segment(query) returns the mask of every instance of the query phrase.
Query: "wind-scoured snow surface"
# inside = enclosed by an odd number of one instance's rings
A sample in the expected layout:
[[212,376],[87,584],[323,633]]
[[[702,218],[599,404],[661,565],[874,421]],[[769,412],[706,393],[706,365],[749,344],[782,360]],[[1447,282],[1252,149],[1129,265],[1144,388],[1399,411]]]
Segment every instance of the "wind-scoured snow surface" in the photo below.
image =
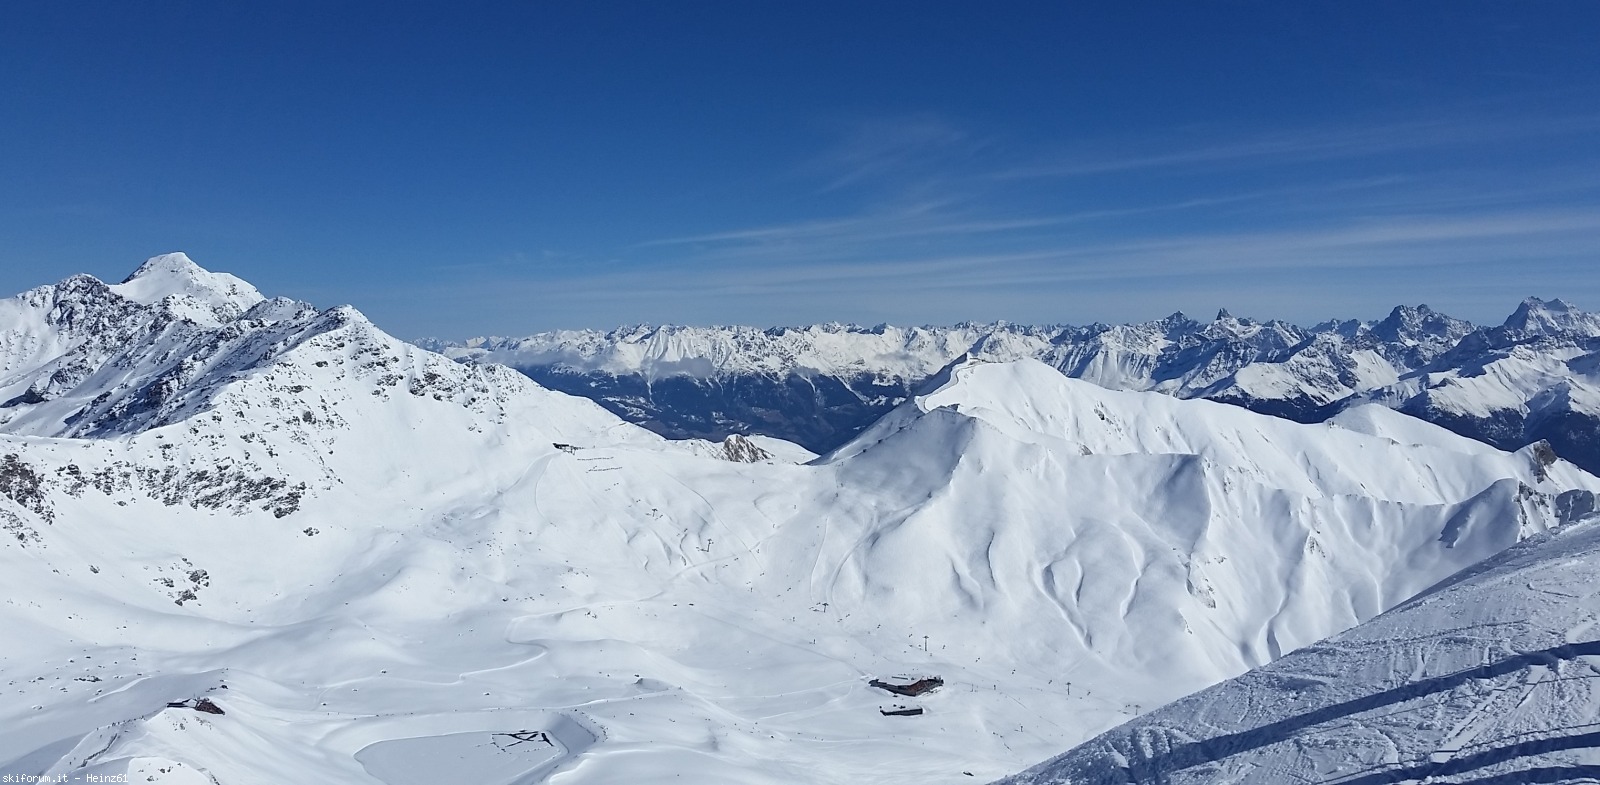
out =
[[1180,398],[1205,398],[1303,422],[1316,422],[1368,401],[1381,403],[1506,450],[1545,440],[1561,455],[1592,471],[1600,471],[1600,319],[1562,301],[1529,298],[1502,325],[1480,328],[1422,306],[1401,306],[1379,321],[1336,320],[1304,328],[1278,321],[1260,322],[1222,312],[1209,323],[1178,315],[1143,324],[1035,327],[1001,324],[911,328],[820,325],[801,328],[697,327],[638,327],[609,331],[556,331],[518,339],[480,338],[460,343],[428,341],[422,343],[465,361],[509,364],[548,386],[594,399],[622,417],[673,437],[721,438],[729,433],[777,435],[818,451],[833,449],[913,393],[923,380],[963,353],[991,360],[1038,359],[1066,374],[1113,389],[1158,391]]
[[1106,734],[1049,763],[1004,781],[1005,785],[1079,785],[1141,783],[1340,783],[1344,785],[1427,782],[1439,785],[1595,782],[1600,774],[1600,519],[1589,519],[1516,546],[1377,619],[1238,678],[1179,701]]
[[[1458,571],[1573,516],[1570,491],[1600,491],[1600,482],[1538,446],[1506,453],[1378,406],[1357,408],[1326,424],[1303,425],[1216,403],[1102,389],[1032,360],[957,363],[855,440],[820,458],[777,440],[674,443],[498,365],[464,365],[387,336],[354,310],[262,299],[246,284],[169,255],[112,287],[83,275],[0,302],[0,696],[0,774],[131,775],[137,782],[176,783],[925,783],[986,781],[1023,768],[1142,713],[1371,618]],[[944,686],[918,697],[895,696],[868,683],[937,676]]]

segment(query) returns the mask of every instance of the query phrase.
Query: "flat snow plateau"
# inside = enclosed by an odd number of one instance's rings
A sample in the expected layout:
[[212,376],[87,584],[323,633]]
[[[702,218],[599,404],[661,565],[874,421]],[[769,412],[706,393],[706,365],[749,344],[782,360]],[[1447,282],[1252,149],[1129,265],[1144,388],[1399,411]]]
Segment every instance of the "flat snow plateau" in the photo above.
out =
[[[383,334],[355,311],[262,299],[245,283],[165,256],[114,288],[82,276],[0,302],[0,529],[0,774],[127,774],[140,783],[225,783],[925,783],[986,781],[1031,765],[1137,715],[1375,617],[1462,569],[1560,523],[1573,495],[1600,490],[1600,481],[1532,447],[1508,454],[1379,407],[1357,408],[1326,424],[1301,425],[1220,404],[1098,388],[1035,361],[958,363],[850,443],[814,461],[793,445],[673,443],[498,366],[461,365]],[[892,695],[867,682],[935,676],[944,686],[917,698]]]

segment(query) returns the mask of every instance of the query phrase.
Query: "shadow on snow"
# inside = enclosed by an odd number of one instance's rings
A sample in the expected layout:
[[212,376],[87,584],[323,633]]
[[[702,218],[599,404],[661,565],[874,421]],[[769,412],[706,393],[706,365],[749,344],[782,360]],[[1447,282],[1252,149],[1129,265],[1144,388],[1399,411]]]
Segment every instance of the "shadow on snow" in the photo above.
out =
[[[1374,694],[1317,709],[1256,728],[1172,747],[1169,752],[1130,762],[1121,772],[1132,782],[1162,782],[1170,774],[1285,741],[1304,730],[1325,723],[1450,690],[1474,681],[1490,680],[1536,666],[1548,666],[1585,656],[1600,655],[1600,641],[1587,641],[1519,654],[1499,661],[1403,685]],[[1600,732],[1563,737],[1539,739],[1512,744],[1438,762],[1426,762],[1340,780],[1338,785],[1378,785],[1472,771],[1516,758],[1563,750],[1600,746]],[[1534,769],[1455,783],[1449,785],[1509,785],[1513,783],[1553,783],[1575,778],[1600,777],[1600,766],[1570,766]]]

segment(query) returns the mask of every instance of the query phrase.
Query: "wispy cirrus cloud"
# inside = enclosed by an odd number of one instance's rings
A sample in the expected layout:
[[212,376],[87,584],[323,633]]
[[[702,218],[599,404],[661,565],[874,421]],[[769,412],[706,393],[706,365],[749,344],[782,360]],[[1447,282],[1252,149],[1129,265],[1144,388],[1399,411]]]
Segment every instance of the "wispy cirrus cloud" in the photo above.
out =
[[822,192],[887,180],[912,181],[939,175],[977,155],[989,144],[988,140],[944,116],[932,113],[859,118],[829,123],[835,140],[818,154],[797,167],[801,175],[822,181]]
[[[800,265],[742,266],[732,269],[680,270],[654,279],[648,290],[708,290],[725,293],[784,292],[797,285],[816,284],[828,289],[875,281],[891,281],[910,288],[989,287],[1139,278],[1181,274],[1231,274],[1267,270],[1291,271],[1318,268],[1361,269],[1390,266],[1422,268],[1504,260],[1509,249],[1518,255],[1570,260],[1600,254],[1600,209],[1556,209],[1534,211],[1486,212],[1452,216],[1405,215],[1363,220],[1327,227],[1275,230],[1184,233],[1116,242],[1058,243],[1016,252],[919,255],[873,261],[860,259]],[[613,290],[618,282],[635,278],[635,273],[621,273],[596,280],[602,290]]]
[[608,326],[620,323],[685,321],[682,312],[716,314],[697,323],[799,324],[832,319],[862,322],[945,323],[969,319],[1059,323],[1132,320],[1183,310],[1200,314],[1223,305],[1238,312],[1308,322],[1336,316],[1374,317],[1399,302],[1424,302],[1478,321],[1503,316],[1522,296],[1559,294],[1582,304],[1600,304],[1600,286],[1571,275],[1592,263],[1600,241],[1600,211],[1581,208],[1479,211],[1458,215],[1412,214],[1362,218],[1313,227],[1175,232],[1146,237],[1080,242],[1064,236],[1013,250],[976,249],[963,252],[916,248],[895,256],[821,254],[798,260],[779,252],[753,260],[729,256],[644,267],[577,268],[555,278],[499,280],[488,291],[479,281],[429,289],[431,294],[517,315],[537,313],[562,326]]
[[932,237],[944,235],[983,235],[1053,226],[1089,216],[1052,216],[1033,218],[960,219],[950,215],[941,216],[935,211],[878,213],[833,220],[800,222],[650,241],[638,245],[643,248],[670,246],[720,246],[787,243],[805,241],[848,242],[869,242],[914,237]]
[[1000,168],[986,175],[995,180],[1020,180],[1040,178],[1066,178],[1145,170],[1264,165],[1359,158],[1430,149],[1461,148],[1513,140],[1600,132],[1600,115],[1580,115],[1554,118],[1468,119],[1415,121],[1346,126],[1342,128],[1316,128],[1248,135],[1204,144],[1177,147],[1148,140],[1139,150],[1121,146],[1041,155],[1035,160]]
[[[1123,145],[1102,156],[1050,154],[999,143],[942,118],[927,116],[871,122],[843,131],[839,142],[797,169],[828,196],[814,200],[831,213],[797,220],[729,226],[636,242],[585,263],[547,264],[524,281],[513,272],[462,285],[463,301],[492,288],[506,312],[537,313],[550,326],[605,326],[625,322],[805,323],[826,320],[924,323],[979,319],[1049,322],[1121,321],[1210,306],[1302,321],[1380,314],[1397,302],[1426,302],[1472,319],[1491,316],[1527,294],[1557,294],[1600,306],[1600,279],[1574,272],[1592,266],[1600,249],[1600,154],[1584,154],[1583,142],[1600,132],[1600,117],[1401,122],[1256,136],[1206,145]],[[1513,165],[1489,151],[1521,149]],[[1400,152],[1442,150],[1450,155],[1392,155]]]
[[1318,184],[1244,190],[1177,200],[1116,207],[1098,207],[1038,215],[991,215],[978,206],[951,199],[890,209],[874,209],[839,218],[776,224],[647,241],[635,246],[640,249],[665,249],[688,254],[700,263],[717,259],[753,260],[773,256],[796,262],[807,259],[883,255],[885,244],[938,243],[949,246],[961,242],[987,243],[1037,240],[1114,221],[1270,202],[1281,204],[1297,199],[1382,189],[1404,183],[1404,178],[1386,176]]

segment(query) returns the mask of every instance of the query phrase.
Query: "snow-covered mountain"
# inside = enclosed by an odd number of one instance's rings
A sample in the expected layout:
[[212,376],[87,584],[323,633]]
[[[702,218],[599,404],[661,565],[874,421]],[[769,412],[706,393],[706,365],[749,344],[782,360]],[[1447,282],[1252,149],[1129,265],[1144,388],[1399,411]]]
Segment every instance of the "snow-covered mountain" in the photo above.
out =
[[[1515,547],[1438,585],[1414,600],[1363,625],[1137,719],[1032,770],[1003,781],[1008,785],[1068,785],[1332,782],[1353,785],[1411,782],[1456,783],[1529,783],[1590,782],[1600,779],[1600,635],[1600,518],[1590,518]],[[1564,506],[1593,514],[1595,498],[1581,491],[1562,498]]]
[[[0,430],[0,695],[0,774],[129,775],[142,782],[518,782],[961,783],[1012,773],[1139,714],[1374,617],[1463,568],[1573,517],[1572,491],[1600,491],[1600,482],[1539,445],[1507,453],[1376,405],[1354,408],[1323,424],[1301,424],[1211,402],[1104,389],[1032,360],[955,362],[870,427],[820,459],[779,441],[672,442],[500,366],[457,363],[384,334],[354,310],[261,299],[240,282],[164,256],[115,287],[82,276],[1,302],[7,404]],[[874,685],[936,684],[936,690],[908,697]]]
[[[591,398],[618,415],[671,438],[721,439],[730,434],[773,436],[800,444],[813,451],[832,449],[908,398],[923,382],[991,332],[991,327],[967,324],[951,328],[861,328],[849,325],[829,324],[793,329],[666,327],[633,327],[610,331],[558,331],[519,339],[479,338],[461,344],[427,339],[418,344],[459,359],[512,366],[549,388]],[[1050,331],[1016,328],[1043,343]]]
[[273,321],[296,314],[288,303],[266,302],[254,288],[233,276],[206,272],[180,253],[150,259],[122,283],[108,286],[91,277],[81,275],[0,301],[0,421],[8,432],[47,435],[87,435],[103,429],[138,429],[165,404],[164,395],[192,381],[177,364],[190,359],[200,349],[236,339],[242,330],[225,330],[248,313],[249,323]]
[[1216,400],[1303,422],[1320,422],[1348,407],[1376,401],[1507,450],[1546,440],[1564,457],[1600,472],[1600,319],[1560,301],[1526,300],[1502,326],[1479,328],[1421,306],[1399,306],[1379,322],[1329,321],[1311,328],[1237,318],[1224,311],[1209,323],[1177,315],[1144,324],[1032,327],[1005,324],[910,328],[823,325],[801,328],[634,327],[609,332],[559,331],[517,339],[481,338],[459,343],[426,340],[421,344],[465,361],[509,364],[549,387],[588,397],[630,421],[675,438],[721,438],[729,433],[762,434],[789,439],[819,452],[832,449],[908,397],[929,376],[963,353],[994,360],[1030,358],[1110,389],[1158,391],[1178,397]]
[[1559,300],[1528,299],[1500,326],[1475,330],[1437,360],[1393,384],[1363,393],[1354,399],[1376,401],[1505,449],[1545,439],[1565,458],[1594,471],[1600,471],[1600,315],[1587,313]]

